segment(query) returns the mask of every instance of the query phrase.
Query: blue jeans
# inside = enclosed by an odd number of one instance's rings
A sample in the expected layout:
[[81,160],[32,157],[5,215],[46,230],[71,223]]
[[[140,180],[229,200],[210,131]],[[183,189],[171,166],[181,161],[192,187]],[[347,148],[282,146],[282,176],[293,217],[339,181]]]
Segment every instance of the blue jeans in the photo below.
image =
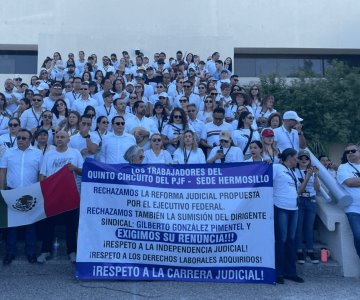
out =
[[354,239],[354,243],[357,254],[359,257],[360,259],[360,215],[359,213],[355,213],[351,212],[350,213],[346,213],[348,219],[353,235]]
[[313,251],[313,239],[314,241],[313,234],[314,224],[317,210],[317,206],[316,202],[315,197],[306,198],[302,197],[299,197],[298,210],[298,218],[296,238],[296,247],[299,251],[303,249],[303,241],[305,241],[306,250]]
[[[23,226],[23,227],[25,231],[25,251],[26,255],[35,255],[36,247],[36,227],[35,223],[30,225]],[[6,229],[7,236],[6,241],[6,254],[12,255],[16,256],[17,252],[17,232],[19,227],[10,227]]]
[[295,240],[297,224],[298,216],[298,210],[288,210],[279,208],[274,205],[274,215],[275,237],[275,256],[276,276],[296,276],[296,255]]

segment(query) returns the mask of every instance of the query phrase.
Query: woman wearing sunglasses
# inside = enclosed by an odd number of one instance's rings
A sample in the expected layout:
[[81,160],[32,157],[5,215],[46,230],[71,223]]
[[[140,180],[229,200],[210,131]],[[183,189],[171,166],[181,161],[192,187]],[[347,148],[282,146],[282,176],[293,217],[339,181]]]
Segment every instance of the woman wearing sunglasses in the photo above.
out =
[[252,123],[253,125],[254,118],[252,113],[248,111],[243,111],[239,116],[237,129],[232,132],[232,138],[235,146],[238,146],[243,152],[245,159],[251,158],[249,146],[252,141],[256,140],[260,140],[260,136],[258,132],[252,128]]
[[60,99],[56,100],[52,109],[51,110],[52,114],[53,112],[53,120],[52,118],[53,125],[59,129],[63,129],[66,124],[69,113],[66,102],[64,100]]
[[8,133],[5,133],[0,136],[0,156],[1,158],[7,148],[11,148],[15,146],[16,146],[16,137],[20,129],[21,129],[20,124],[20,119],[15,117],[11,117],[13,118],[10,118],[7,124],[9,131]]
[[198,139],[196,133],[190,130],[186,130],[182,136],[181,136],[179,148],[174,152],[174,156],[173,161],[174,163],[185,164],[199,164],[206,163],[204,152],[198,147]]
[[204,101],[204,109],[198,112],[197,118],[205,123],[208,123],[213,121],[212,117],[214,109],[217,107],[216,103],[213,97],[209,95],[208,97],[207,95]]
[[170,153],[166,150],[163,149],[163,144],[162,139],[160,134],[156,133],[150,137],[150,149],[146,150],[144,153],[145,157],[143,163],[169,164],[172,163],[172,159]]
[[[316,193],[320,191],[320,186],[318,177],[319,171],[317,168],[311,165],[310,153],[304,149],[298,152],[298,162],[297,167],[295,170],[295,175],[302,184],[308,172],[312,174],[305,188],[304,192],[302,192],[298,198],[298,219],[296,236],[297,258],[297,263],[304,264],[307,257],[314,265],[320,261],[315,257],[313,243],[314,239],[313,235],[315,218],[317,210]],[[303,240],[305,243],[305,254],[304,256]]]

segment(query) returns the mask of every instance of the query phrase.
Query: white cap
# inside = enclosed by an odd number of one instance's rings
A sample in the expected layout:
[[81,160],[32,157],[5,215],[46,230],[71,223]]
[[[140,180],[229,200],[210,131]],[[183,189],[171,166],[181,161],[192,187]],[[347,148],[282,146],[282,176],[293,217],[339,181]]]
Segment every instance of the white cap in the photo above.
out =
[[303,119],[299,117],[297,113],[294,111],[289,111],[285,112],[283,116],[283,120],[297,120],[295,121],[299,122],[303,121]]
[[163,92],[159,94],[159,97],[163,97],[168,98],[168,94],[165,92]]

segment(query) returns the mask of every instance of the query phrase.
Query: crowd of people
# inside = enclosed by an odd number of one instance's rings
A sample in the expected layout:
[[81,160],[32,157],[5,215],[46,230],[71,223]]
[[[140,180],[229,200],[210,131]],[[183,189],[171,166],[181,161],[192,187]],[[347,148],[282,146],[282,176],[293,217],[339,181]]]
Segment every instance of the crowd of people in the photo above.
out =
[[[84,51],[79,51],[77,57],[71,52],[64,59],[58,51],[45,59],[38,75],[32,76],[29,83],[24,83],[20,75],[5,80],[4,90],[0,95],[0,189],[15,189],[38,181],[37,173],[43,179],[53,174],[65,165],[76,174],[79,183],[84,159],[88,157],[110,164],[126,163],[139,164],[143,163],[190,164],[244,162],[268,162],[274,164],[274,199],[277,283],[284,283],[284,278],[299,282],[303,281],[296,273],[296,263],[305,263],[306,258],[314,263],[318,262],[313,249],[313,229],[316,212],[316,193],[319,189],[318,170],[311,165],[310,154],[306,150],[306,140],[302,130],[302,120],[295,111],[276,112],[274,96],[262,95],[259,86],[255,84],[246,89],[238,84],[239,78],[233,71],[231,57],[221,60],[218,51],[205,59],[191,53],[184,54],[180,51],[168,59],[165,52],[155,53],[152,59],[139,51],[133,61],[127,51],[123,51],[120,58],[114,53],[98,61],[96,53],[86,57]],[[51,246],[54,236],[54,228],[60,217],[55,217],[41,221],[42,250],[39,257],[35,254],[36,234],[36,225],[26,226],[26,253],[30,263],[45,262],[51,255]],[[78,220],[78,210],[60,215],[67,228],[67,251],[72,262],[76,261],[76,231]],[[3,260],[4,265],[10,264],[16,255],[16,228],[7,229],[6,254]],[[357,207],[349,212],[359,215],[360,211]],[[330,163],[321,157],[328,168]],[[358,227],[360,222],[352,221]],[[348,155],[353,155],[350,148]]]

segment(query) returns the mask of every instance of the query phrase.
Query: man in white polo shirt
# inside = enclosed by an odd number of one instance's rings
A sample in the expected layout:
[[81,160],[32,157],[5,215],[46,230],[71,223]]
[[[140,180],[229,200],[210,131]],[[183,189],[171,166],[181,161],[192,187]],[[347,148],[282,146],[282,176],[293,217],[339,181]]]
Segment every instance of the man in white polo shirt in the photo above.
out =
[[[18,132],[17,139],[17,147],[11,148],[6,151],[0,162],[0,189],[14,189],[30,185],[38,181],[42,155],[41,151],[31,146],[32,135],[30,131],[26,129],[22,129]],[[23,226],[25,229],[25,236],[26,252],[27,258],[30,263],[36,263],[36,257],[35,253],[36,249],[36,228],[35,224]],[[6,254],[3,260],[3,265],[9,265],[15,257],[17,251],[16,247],[17,237],[17,227],[11,227],[7,229]]]
[[295,111],[286,111],[283,116],[283,124],[281,127],[274,129],[275,139],[276,145],[280,152],[288,148],[292,148],[298,151],[306,148],[306,140],[303,134],[302,129],[302,125],[299,123],[304,120],[299,117]]

